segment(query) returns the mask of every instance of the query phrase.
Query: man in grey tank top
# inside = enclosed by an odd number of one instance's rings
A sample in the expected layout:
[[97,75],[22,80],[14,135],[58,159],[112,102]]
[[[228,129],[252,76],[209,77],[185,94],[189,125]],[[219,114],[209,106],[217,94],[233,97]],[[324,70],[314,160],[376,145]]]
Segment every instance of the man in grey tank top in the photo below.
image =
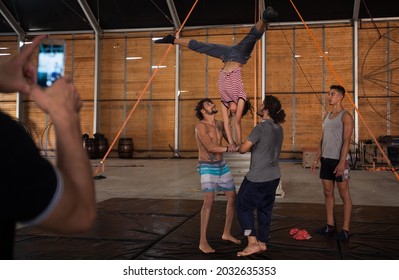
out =
[[350,221],[352,209],[352,202],[349,190],[349,167],[348,156],[350,140],[352,135],[354,124],[352,115],[343,108],[342,101],[345,96],[345,89],[339,85],[332,85],[328,94],[328,99],[329,103],[334,109],[327,114],[324,120],[322,138],[320,142],[320,149],[312,165],[311,170],[313,174],[319,161],[321,162],[320,175],[324,189],[326,215],[327,221],[326,225],[321,228],[315,230],[316,233],[324,235],[332,235],[336,232],[336,228],[334,220],[334,186],[337,185],[340,196],[343,202],[344,214],[343,224],[341,230],[335,237],[338,240],[347,240],[349,236]]

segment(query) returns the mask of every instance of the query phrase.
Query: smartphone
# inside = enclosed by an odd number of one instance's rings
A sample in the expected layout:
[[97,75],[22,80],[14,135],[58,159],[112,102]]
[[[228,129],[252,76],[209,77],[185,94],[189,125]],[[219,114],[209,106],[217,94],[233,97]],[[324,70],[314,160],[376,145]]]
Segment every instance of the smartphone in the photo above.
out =
[[65,53],[66,45],[65,40],[59,39],[43,39],[39,47],[38,60],[37,82],[40,86],[44,87],[48,87],[52,85],[57,79],[64,75],[65,65]]

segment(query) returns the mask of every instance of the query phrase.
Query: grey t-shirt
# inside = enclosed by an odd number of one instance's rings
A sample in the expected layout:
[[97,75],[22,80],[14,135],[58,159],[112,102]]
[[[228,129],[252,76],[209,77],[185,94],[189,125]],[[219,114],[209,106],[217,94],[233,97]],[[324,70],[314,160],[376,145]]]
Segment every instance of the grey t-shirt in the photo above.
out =
[[247,179],[253,182],[266,182],[280,178],[279,157],[283,140],[283,131],[281,126],[277,124],[272,120],[262,120],[252,131],[248,137],[248,140],[253,143],[251,154],[251,158],[249,171],[246,175]]

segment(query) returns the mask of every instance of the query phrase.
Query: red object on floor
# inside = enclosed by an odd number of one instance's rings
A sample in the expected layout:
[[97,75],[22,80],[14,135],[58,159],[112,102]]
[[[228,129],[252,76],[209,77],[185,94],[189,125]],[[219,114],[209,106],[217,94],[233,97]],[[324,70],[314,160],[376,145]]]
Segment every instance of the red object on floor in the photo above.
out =
[[301,230],[297,228],[295,228],[290,230],[290,236],[291,234],[293,238],[297,240],[308,240],[312,238],[310,234],[304,229]]

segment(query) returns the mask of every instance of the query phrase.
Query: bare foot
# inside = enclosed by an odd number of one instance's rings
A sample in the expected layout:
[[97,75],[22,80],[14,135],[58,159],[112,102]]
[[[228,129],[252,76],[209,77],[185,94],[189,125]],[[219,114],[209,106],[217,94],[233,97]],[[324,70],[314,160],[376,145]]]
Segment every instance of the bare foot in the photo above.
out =
[[206,254],[210,253],[214,253],[215,251],[209,244],[205,244],[201,245],[200,243],[199,247],[199,250],[204,253]]
[[237,252],[237,256],[241,257],[244,256],[248,256],[259,252],[262,251],[261,247],[257,244],[252,244],[254,245],[249,245],[242,251]]
[[222,240],[229,241],[236,244],[241,244],[241,240],[237,239],[231,235],[223,234],[222,236]]
[[262,242],[259,241],[258,243],[258,247],[259,246],[261,251],[266,251],[267,249],[266,243]]

